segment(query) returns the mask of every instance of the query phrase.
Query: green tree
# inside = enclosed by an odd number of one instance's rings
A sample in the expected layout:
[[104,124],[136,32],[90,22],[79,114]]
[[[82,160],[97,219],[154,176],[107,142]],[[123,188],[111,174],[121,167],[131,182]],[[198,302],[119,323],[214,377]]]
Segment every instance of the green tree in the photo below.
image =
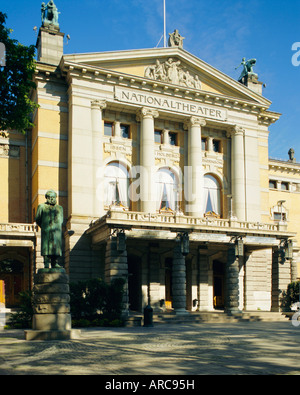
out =
[[[33,76],[35,69],[35,64],[34,57],[36,48],[32,45],[28,47],[21,44],[16,40],[10,38],[11,30],[5,27],[7,15],[0,11],[0,43],[5,46],[5,66],[0,67],[0,131],[10,130],[14,130],[25,133],[27,129],[32,127],[31,115],[38,105],[30,100],[30,93],[36,86],[33,80]],[[1,131],[0,134],[5,135]]]

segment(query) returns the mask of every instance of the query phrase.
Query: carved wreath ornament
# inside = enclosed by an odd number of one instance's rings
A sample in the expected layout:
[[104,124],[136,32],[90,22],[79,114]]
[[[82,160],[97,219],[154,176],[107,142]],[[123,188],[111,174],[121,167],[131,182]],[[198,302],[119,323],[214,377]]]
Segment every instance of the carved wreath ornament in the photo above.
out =
[[166,62],[162,63],[157,59],[155,65],[148,66],[145,71],[145,77],[151,79],[158,81],[174,84],[191,88],[196,89],[201,89],[201,83],[198,76],[194,76],[188,71],[181,65],[181,61],[176,61],[171,58],[169,58]]

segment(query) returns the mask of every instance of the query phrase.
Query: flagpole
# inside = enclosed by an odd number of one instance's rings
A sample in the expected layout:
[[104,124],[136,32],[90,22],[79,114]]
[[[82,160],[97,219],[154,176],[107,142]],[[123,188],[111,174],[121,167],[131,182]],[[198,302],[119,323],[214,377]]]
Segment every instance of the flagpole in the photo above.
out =
[[167,45],[167,41],[166,28],[166,0],[164,0],[164,46],[166,49]]

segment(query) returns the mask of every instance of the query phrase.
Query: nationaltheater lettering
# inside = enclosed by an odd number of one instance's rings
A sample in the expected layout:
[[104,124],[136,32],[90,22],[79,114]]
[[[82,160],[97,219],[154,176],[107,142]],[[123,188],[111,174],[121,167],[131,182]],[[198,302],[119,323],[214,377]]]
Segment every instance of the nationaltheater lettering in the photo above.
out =
[[205,106],[193,103],[186,101],[167,98],[161,96],[136,92],[137,91],[124,90],[116,87],[115,96],[117,100],[130,103],[139,104],[143,106],[147,105],[165,110],[173,111],[188,114],[221,120],[227,120],[227,114],[226,110],[220,109],[215,108],[210,106]]

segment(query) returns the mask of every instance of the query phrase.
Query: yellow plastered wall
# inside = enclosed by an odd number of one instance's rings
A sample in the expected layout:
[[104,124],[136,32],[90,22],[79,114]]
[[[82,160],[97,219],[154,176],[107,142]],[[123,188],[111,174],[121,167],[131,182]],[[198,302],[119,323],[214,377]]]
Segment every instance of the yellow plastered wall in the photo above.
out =
[[[0,159],[0,173],[1,177],[0,198],[0,223],[25,223],[27,219],[26,211],[27,209],[26,181],[26,167],[25,138],[22,134],[14,133],[8,133],[7,141],[3,140],[1,142]],[[16,156],[10,154],[6,147],[17,147],[20,153]]]
[[32,139],[34,146],[32,152],[32,206],[31,211],[33,221],[38,205],[45,202],[45,191],[52,189],[58,192],[58,196],[57,203],[63,206],[65,216],[67,215],[68,173],[68,143],[67,139],[68,133],[68,113],[61,111],[67,107],[67,103],[63,103],[57,100],[53,100],[49,95],[49,100],[42,98],[37,101],[40,106],[35,122],[36,127],[33,133]]

